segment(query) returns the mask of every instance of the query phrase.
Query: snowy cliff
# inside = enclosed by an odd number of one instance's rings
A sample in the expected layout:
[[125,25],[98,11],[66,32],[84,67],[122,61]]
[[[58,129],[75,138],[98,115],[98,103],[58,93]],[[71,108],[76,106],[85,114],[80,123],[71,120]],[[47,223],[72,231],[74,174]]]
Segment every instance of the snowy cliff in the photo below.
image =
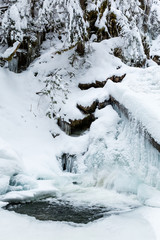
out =
[[[160,121],[160,114],[159,110],[160,102],[160,41],[160,0],[0,0],[0,225],[0,239],[31,239],[51,239],[75,239],[107,239],[129,240],[127,239],[150,240],[160,239],[159,225],[160,213],[157,209],[160,205],[160,135],[159,131]],[[41,222],[29,217],[10,213],[1,208],[9,202],[13,203],[32,202],[45,202],[47,198],[50,202],[60,200],[62,211],[67,202],[73,207],[80,206],[86,209],[98,206],[108,209],[102,220],[93,223],[77,225],[55,222]],[[41,208],[37,208],[36,212],[42,215]],[[28,230],[28,225],[32,230],[32,234]],[[45,220],[48,217],[45,210]]]

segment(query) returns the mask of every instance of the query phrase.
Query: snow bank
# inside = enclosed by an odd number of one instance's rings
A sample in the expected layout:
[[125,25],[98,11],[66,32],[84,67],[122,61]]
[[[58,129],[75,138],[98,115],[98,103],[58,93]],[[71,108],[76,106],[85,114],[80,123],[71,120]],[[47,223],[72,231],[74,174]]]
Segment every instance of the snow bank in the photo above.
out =
[[147,70],[135,70],[135,73],[129,73],[123,82],[119,84],[116,84],[110,81],[108,81],[107,85],[109,93],[113,97],[129,111],[132,115],[135,118],[142,123],[142,124],[156,141],[160,144],[160,135],[157,130],[160,124],[160,115],[159,110],[160,100],[159,96],[160,92],[159,87],[160,86],[159,81],[159,67],[151,67]]
[[[34,78],[33,73],[26,72],[18,75],[11,73],[4,69],[0,69],[0,121],[1,123],[0,128],[1,136],[11,147],[4,147],[5,151],[8,148],[8,152],[10,148],[16,149],[17,154],[19,157],[10,158],[10,161],[6,160],[4,172],[8,169],[8,176],[10,176],[20,172],[26,176],[17,176],[12,179],[19,189],[18,183],[21,182],[24,187],[20,190],[28,189],[26,183],[31,181],[30,188],[35,188],[35,180],[39,178],[54,178],[60,171],[55,155],[53,139],[50,132],[51,126],[51,122],[40,109],[39,104],[39,97],[35,93],[40,87],[39,82]],[[18,168],[20,161],[22,168]],[[1,158],[7,159],[7,157],[2,156]],[[30,176],[30,181],[26,178]],[[5,182],[10,181],[5,178]],[[3,164],[4,160],[2,160],[2,165],[4,169]],[[21,159],[18,162],[17,159]]]
[[9,190],[9,186],[10,180],[12,176],[17,175],[22,172],[22,165],[19,157],[16,153],[16,152],[11,149],[11,147],[2,140],[0,138],[0,195],[5,193]]
[[31,181],[31,177],[28,177],[28,179],[27,184],[28,184],[30,188],[26,189],[24,187],[26,183],[25,180],[26,180],[26,176],[22,176],[20,175],[21,178],[18,185],[22,184],[20,185],[24,188],[18,189],[17,190],[15,185],[15,189],[12,189],[12,191],[5,194],[0,197],[1,201],[6,202],[14,202],[29,201],[33,201],[39,199],[49,197],[47,196],[53,197],[57,196],[59,192],[59,190],[54,186],[54,182],[50,180],[45,180],[47,181],[42,180],[36,181]]
[[79,99],[77,100],[77,104],[84,106],[84,107],[91,106],[94,101],[97,101],[101,103],[102,102],[106,100],[109,100],[109,94],[106,88],[97,88],[99,89],[93,88],[89,88],[91,89],[86,90],[83,92],[83,96],[81,96],[82,94],[81,92]]

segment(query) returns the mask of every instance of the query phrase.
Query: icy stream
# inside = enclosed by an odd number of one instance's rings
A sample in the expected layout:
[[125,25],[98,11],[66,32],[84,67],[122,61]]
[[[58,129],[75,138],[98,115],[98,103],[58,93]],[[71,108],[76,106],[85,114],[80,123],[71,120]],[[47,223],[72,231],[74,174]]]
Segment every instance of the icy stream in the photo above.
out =
[[119,213],[118,209],[108,209],[102,206],[75,206],[73,205],[69,202],[51,198],[52,199],[48,199],[41,201],[35,201],[30,203],[14,204],[8,204],[4,209],[11,211],[14,211],[21,214],[26,214],[30,216],[34,216],[36,219],[46,221],[44,220],[60,221],[71,222],[79,224],[86,224],[93,221],[103,217],[105,216],[109,216],[113,214],[117,214]]
[[[130,116],[129,121],[125,115],[117,110],[119,117],[110,105],[106,109],[109,115],[113,114],[117,121],[116,125],[110,129],[108,122],[108,129],[104,123],[101,134],[94,135],[94,130],[96,127],[96,120],[93,124],[90,131],[89,144],[86,152],[78,156],[68,155],[63,156],[62,163],[62,167],[65,173],[59,178],[55,179],[52,184],[58,189],[53,199],[52,196],[48,202],[49,193],[46,200],[36,200],[36,197],[32,199],[30,203],[24,203],[14,204],[9,204],[6,209],[20,213],[29,215],[41,220],[66,221],[78,223],[87,223],[94,220],[114,214],[118,214],[130,211],[145,204],[151,206],[160,206],[159,199],[160,195],[159,191],[160,187],[160,154],[151,144],[145,136],[145,130],[140,127],[138,122]],[[23,203],[25,198],[22,199]]]

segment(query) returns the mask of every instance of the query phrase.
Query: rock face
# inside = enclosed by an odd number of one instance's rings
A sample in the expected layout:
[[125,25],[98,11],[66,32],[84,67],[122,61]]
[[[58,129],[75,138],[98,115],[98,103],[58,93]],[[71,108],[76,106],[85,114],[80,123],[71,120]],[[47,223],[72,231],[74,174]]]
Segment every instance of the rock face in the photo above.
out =
[[103,81],[97,81],[90,83],[79,83],[78,87],[82,90],[88,90],[88,89],[93,87],[94,88],[103,88],[105,85],[108,79],[109,80],[113,80],[111,81],[118,83],[116,82],[121,82],[124,78],[126,75],[127,74],[125,74],[121,76],[117,76],[113,75],[114,76],[110,77]]
[[9,70],[18,73],[26,69],[29,65],[35,58],[39,56],[39,53],[40,47],[42,43],[45,38],[45,33],[41,32],[43,33],[36,33],[34,37],[33,35],[32,38],[25,36],[27,37],[24,37],[19,49],[16,52],[14,56],[8,63]]
[[99,100],[95,100],[90,106],[83,106],[79,104],[77,104],[77,108],[82,112],[85,114],[91,114],[95,112],[96,108],[101,109],[105,107],[110,104],[110,100],[104,100],[103,102],[99,102]]
[[116,83],[121,82],[124,78],[126,75],[127,74],[125,74],[121,76],[117,76],[113,75],[112,77],[108,78],[107,79],[107,80],[111,80]]
[[79,104],[77,104],[77,108],[85,114],[90,114],[94,112],[98,104],[98,101],[94,101],[90,106],[83,106]]
[[160,56],[156,55],[155,54],[152,58],[154,62],[156,62],[159,66],[160,64]]
[[101,88],[105,86],[103,85],[105,85],[107,81],[94,81],[96,82],[88,83],[79,83],[78,87],[82,90],[87,90],[92,87],[97,88]]
[[77,119],[71,120],[70,118],[69,122],[66,122],[64,119],[60,118],[58,119],[57,123],[59,126],[66,134],[71,135],[81,135],[81,133],[82,133],[89,128],[91,124],[95,119],[94,115],[93,114],[89,114],[83,117],[85,118],[82,119]]

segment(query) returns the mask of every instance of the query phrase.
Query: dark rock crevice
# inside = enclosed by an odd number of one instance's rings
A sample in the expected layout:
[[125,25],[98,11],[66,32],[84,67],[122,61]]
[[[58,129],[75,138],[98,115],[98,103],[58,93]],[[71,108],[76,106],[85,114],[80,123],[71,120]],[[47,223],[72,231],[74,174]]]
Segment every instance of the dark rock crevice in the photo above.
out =
[[87,90],[93,87],[94,88],[103,88],[106,83],[106,81],[94,81],[96,82],[88,83],[79,83],[78,87],[82,90]]
[[119,83],[120,82],[125,78],[126,74],[125,74],[121,76],[112,75],[114,76],[107,78],[106,82],[108,80],[114,81],[112,82]]
[[96,101],[95,101],[89,106],[84,106],[80,104],[77,104],[77,108],[82,112],[85,114],[89,114],[94,113],[97,107],[98,103],[97,99]]
[[69,121],[68,122],[64,120],[64,119],[60,117],[57,122],[58,125],[61,129],[62,130],[67,134],[70,135],[78,136],[82,134],[85,131],[90,128],[91,123],[95,120],[94,114],[90,114],[86,116],[85,115],[83,119],[73,119],[75,120],[69,119]]
[[101,109],[105,107],[110,104],[110,100],[104,100],[103,102],[99,102],[99,100],[95,100],[90,106],[84,106],[80,104],[77,104],[77,108],[83,113],[86,114],[90,114],[95,112],[96,108]]
[[158,64],[159,66],[160,64],[160,56],[158,55],[153,55],[155,56],[151,56],[152,60]]
[[[34,34],[32,34],[32,37],[30,36],[29,35],[24,37],[22,42],[21,43],[20,47],[17,51],[14,56],[8,63],[9,70],[17,73],[21,72],[27,69],[27,68],[32,61],[39,56],[40,47],[42,43],[45,39],[45,33],[43,32],[38,32]],[[11,46],[13,43],[9,37],[8,42],[8,46]]]
[[103,88],[109,79],[110,80],[111,80],[116,83],[120,82],[125,78],[126,74],[124,74],[120,76],[112,75],[114,76],[110,77],[103,81],[100,81],[96,80],[95,82],[89,83],[79,83],[78,87],[82,90],[87,90],[93,87],[94,88]]

